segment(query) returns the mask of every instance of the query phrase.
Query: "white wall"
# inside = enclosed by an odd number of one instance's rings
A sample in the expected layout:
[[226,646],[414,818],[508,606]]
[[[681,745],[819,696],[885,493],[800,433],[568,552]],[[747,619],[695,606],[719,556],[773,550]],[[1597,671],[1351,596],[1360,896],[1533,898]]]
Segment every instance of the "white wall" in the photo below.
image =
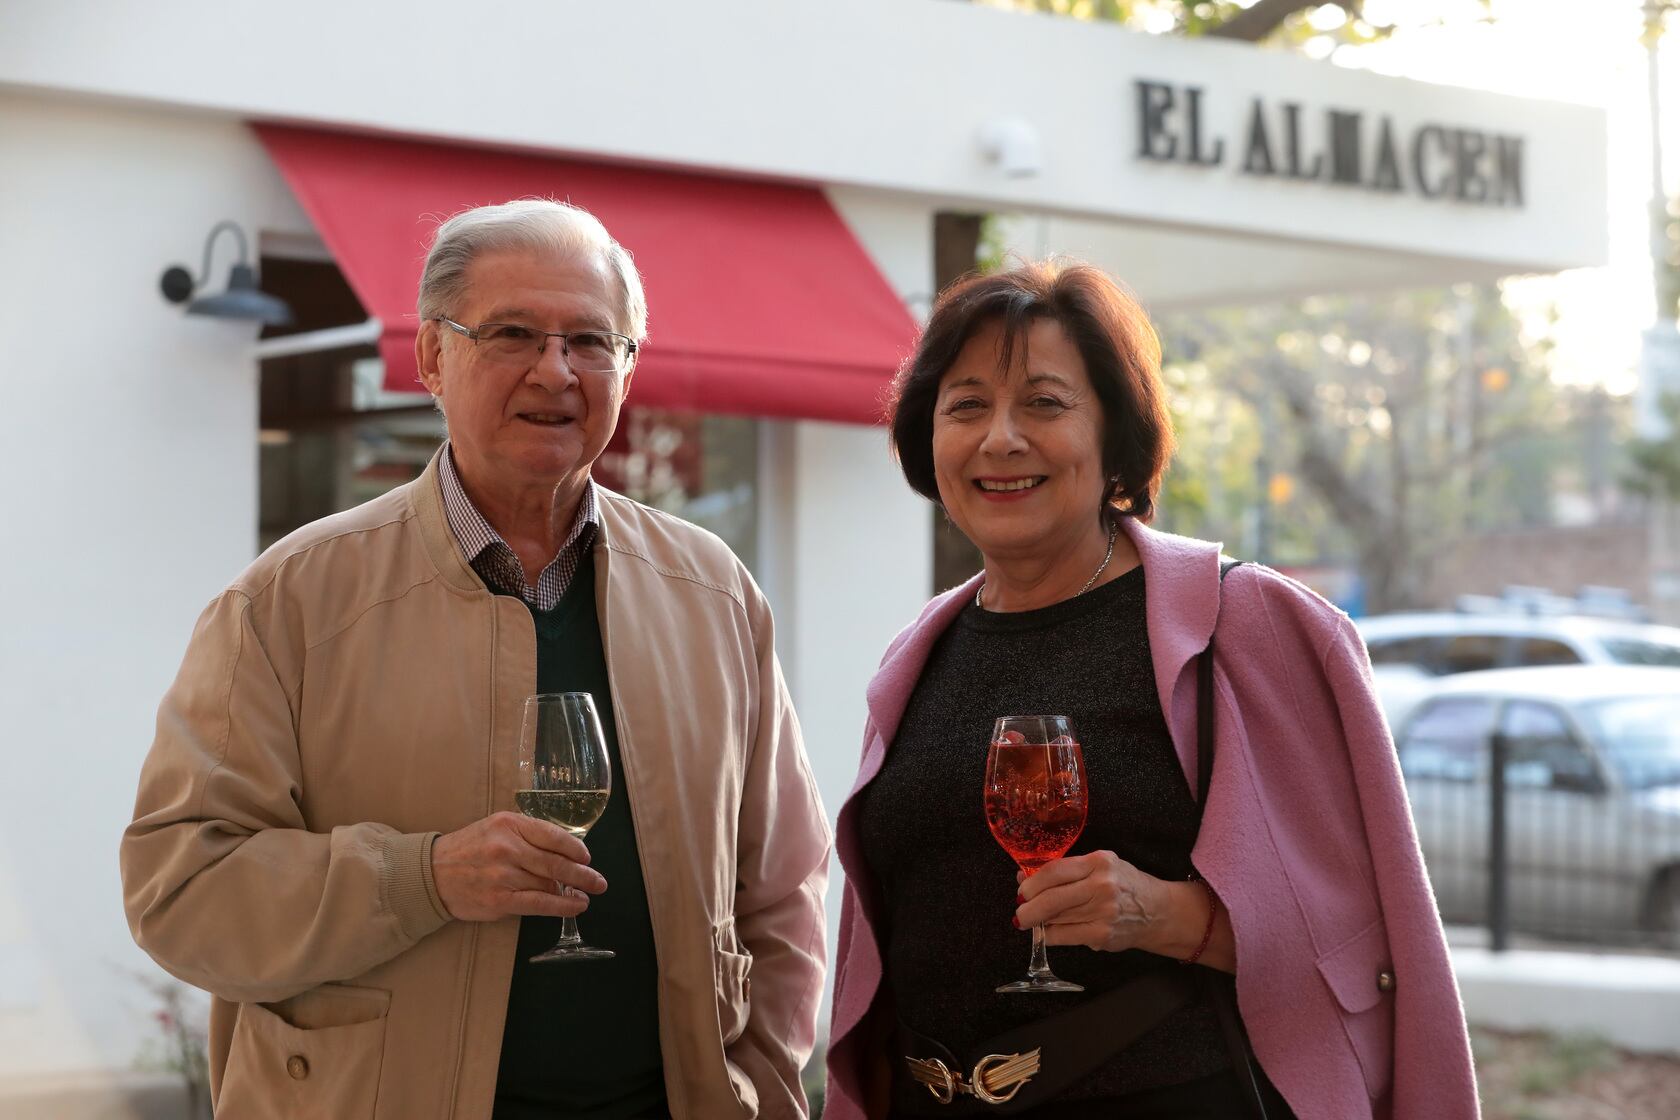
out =
[[[792,587],[784,586],[779,640],[813,770],[831,821],[856,777],[865,712],[865,688],[889,640],[915,617],[932,593],[932,522],[926,501],[910,491],[889,455],[884,429],[801,421],[793,427],[791,446],[795,526],[791,551]],[[832,864],[828,904],[828,943],[832,960],[838,926],[841,876],[838,863]]]
[[[260,148],[236,122],[55,102],[0,92],[0,310],[6,342],[0,361],[7,429],[1,442],[0,683],[0,1081],[19,1074],[128,1064],[155,1026],[148,1017],[156,1007],[129,970],[159,975],[130,941],[121,905],[116,854],[159,698],[171,679],[198,611],[254,554],[256,482],[254,327],[183,317],[158,292],[159,275],[172,262],[199,270],[205,236],[216,219],[233,218],[253,237],[263,228],[295,228],[301,220]],[[223,241],[215,266],[224,279],[232,242]]]
[[1511,271],[1501,264],[1391,251],[1375,252],[1301,240],[1235,236],[1105,221],[1071,219],[1042,214],[1006,216],[997,228],[1006,252],[1035,259],[1055,253],[1087,260],[1126,282],[1152,314],[1189,308],[1218,307],[1312,295],[1394,291],[1411,285],[1499,280]]
[[[347,4],[339,0],[172,0],[167,4],[112,4],[102,0],[0,0],[0,83],[212,108],[238,114],[910,192],[994,210],[1035,210],[1250,237],[1308,238],[1328,245],[1421,255],[1406,284],[1459,278],[1428,269],[1429,256],[1493,265],[1505,273],[1597,264],[1606,252],[1604,112],[1390,78],[1243,44],[1145,35],[1116,27],[931,0],[715,0],[699,5],[640,0],[495,0],[473,10],[472,27],[509,27],[564,54],[510,67],[503,51],[462,49],[462,8],[448,0]],[[1140,161],[1134,83],[1144,78],[1206,88],[1206,127],[1239,149],[1250,96],[1301,101],[1313,130],[1328,107],[1392,116],[1402,137],[1425,122],[1527,136],[1527,205],[1505,210],[1234,174],[1232,153],[1218,171]],[[1037,175],[1011,178],[985,157],[978,139],[983,126],[999,116],[1018,117],[1038,133],[1044,164]],[[1239,269],[1201,252],[1204,274],[1235,276]],[[1243,270],[1250,291],[1271,291],[1264,267]],[[579,42],[603,45],[599,51],[563,51]]]
[[[864,690],[888,641],[919,612],[932,591],[932,521],[927,503],[908,488],[890,455],[885,429],[811,422],[764,423],[761,448],[762,516],[760,574],[778,621],[778,648],[801,721],[806,747],[831,821],[855,779],[865,713]],[[932,214],[924,204],[906,196],[860,189],[830,188],[828,197],[897,293],[919,315],[926,312],[932,285]],[[837,934],[841,878],[837,862],[831,869],[828,940],[831,958]]]

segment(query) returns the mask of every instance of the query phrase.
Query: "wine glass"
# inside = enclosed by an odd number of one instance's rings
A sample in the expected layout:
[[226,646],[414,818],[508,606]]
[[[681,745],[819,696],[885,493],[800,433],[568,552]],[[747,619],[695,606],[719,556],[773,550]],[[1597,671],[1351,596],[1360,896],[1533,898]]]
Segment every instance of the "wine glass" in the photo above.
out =
[[[1070,720],[1064,716],[1009,716],[997,718],[990,745],[984,792],[986,820],[995,839],[1028,875],[1065,854],[1082,832],[1087,816],[1088,793],[1081,751]],[[1041,926],[1032,927],[1032,952],[1027,978],[995,988],[998,993],[1084,991],[1083,986],[1057,978],[1049,967]]]
[[[611,794],[611,768],[599,719],[592,695],[584,692],[534,694],[525,701],[515,801],[522,814],[555,823],[581,840],[604,812]],[[560,939],[554,947],[529,959],[530,963],[608,959],[617,954],[582,942],[574,916],[563,917]]]

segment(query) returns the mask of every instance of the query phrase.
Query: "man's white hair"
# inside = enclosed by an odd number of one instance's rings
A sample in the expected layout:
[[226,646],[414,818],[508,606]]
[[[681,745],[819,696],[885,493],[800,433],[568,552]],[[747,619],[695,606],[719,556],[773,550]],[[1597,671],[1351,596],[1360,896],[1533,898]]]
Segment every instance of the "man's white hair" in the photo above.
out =
[[513,249],[556,252],[572,257],[596,256],[618,280],[622,298],[621,331],[639,342],[646,337],[647,307],[641,279],[628,251],[613,239],[601,222],[586,210],[568,203],[532,198],[474,208],[457,213],[441,224],[427,256],[420,285],[417,309],[422,320],[456,316],[465,294],[468,267],[482,253]]

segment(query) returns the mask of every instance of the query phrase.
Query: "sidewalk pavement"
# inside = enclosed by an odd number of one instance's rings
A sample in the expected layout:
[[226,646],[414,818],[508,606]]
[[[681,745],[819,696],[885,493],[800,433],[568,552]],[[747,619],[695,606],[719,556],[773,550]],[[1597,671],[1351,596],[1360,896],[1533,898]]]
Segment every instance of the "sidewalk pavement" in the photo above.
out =
[[1632,1051],[1680,1053],[1680,958],[1655,954],[1525,947],[1495,953],[1486,947],[1485,930],[1449,926],[1448,941],[1469,1023],[1509,1030],[1542,1030],[1559,1034],[1593,1034]]

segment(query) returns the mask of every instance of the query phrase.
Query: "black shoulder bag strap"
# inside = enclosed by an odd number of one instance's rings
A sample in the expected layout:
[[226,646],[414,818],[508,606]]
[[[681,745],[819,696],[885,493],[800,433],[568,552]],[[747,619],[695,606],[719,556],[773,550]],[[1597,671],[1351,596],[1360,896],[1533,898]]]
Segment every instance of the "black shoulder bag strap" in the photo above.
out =
[[[1234,985],[1205,968],[1202,972],[1205,994],[1217,1012],[1232,1064],[1232,1071],[1247,1101],[1249,1113],[1258,1120],[1266,1120],[1267,1115],[1256,1073],[1256,1064],[1235,1004]],[[1213,766],[1214,734],[1214,710],[1213,641],[1212,637],[1198,658],[1197,725],[1198,760],[1198,832],[1207,801]],[[1219,577],[1221,588],[1227,573],[1244,562],[1221,557]]]

